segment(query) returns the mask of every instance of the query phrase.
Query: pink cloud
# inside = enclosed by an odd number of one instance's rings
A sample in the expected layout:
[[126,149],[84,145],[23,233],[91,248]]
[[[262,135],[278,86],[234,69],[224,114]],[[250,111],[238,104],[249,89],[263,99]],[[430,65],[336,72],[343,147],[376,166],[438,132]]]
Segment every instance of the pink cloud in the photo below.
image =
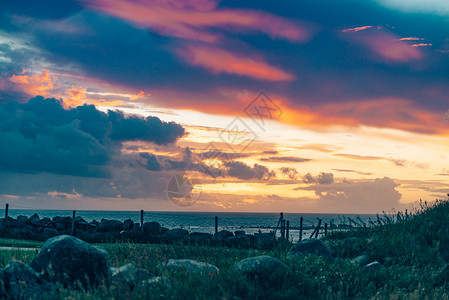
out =
[[210,0],[191,0],[187,1],[175,0],[137,0],[133,1],[125,0],[82,0],[87,7],[105,12],[114,16],[124,19],[142,27],[149,27],[162,35],[211,43],[217,41],[221,35],[209,29],[221,28],[256,31],[264,33],[274,38],[281,38],[296,42],[307,40],[310,34],[302,27],[286,19],[270,14],[247,10],[229,9],[218,9],[216,3]]
[[362,26],[360,27],[350,28],[342,30],[342,32],[356,32],[365,30],[374,27],[372,26]]
[[214,47],[198,46],[187,46],[187,47],[179,51],[179,53],[189,64],[205,68],[215,73],[221,73],[234,74],[269,81],[287,81],[295,79],[294,75],[278,68],[272,66],[263,60],[240,56],[231,52]]
[[383,31],[379,29],[371,29],[362,31],[346,33],[347,34],[346,38],[352,42],[361,45],[373,53],[388,61],[403,62],[407,62],[413,60],[420,60],[423,56],[421,51],[415,47],[411,46],[392,33]]

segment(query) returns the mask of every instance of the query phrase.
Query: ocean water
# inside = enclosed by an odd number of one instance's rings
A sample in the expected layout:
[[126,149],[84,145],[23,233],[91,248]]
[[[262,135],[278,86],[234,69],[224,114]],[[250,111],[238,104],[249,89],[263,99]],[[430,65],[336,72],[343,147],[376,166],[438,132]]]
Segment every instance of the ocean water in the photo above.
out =
[[[159,222],[161,225],[170,229],[175,228],[183,228],[193,232],[201,232],[214,233],[215,219],[216,215],[218,218],[218,224],[219,230],[225,229],[230,231],[243,230],[247,233],[252,234],[256,232],[268,232],[273,231],[277,224],[280,216],[279,213],[246,213],[224,212],[155,212],[145,211],[144,216],[144,222],[153,221]],[[299,232],[300,218],[303,217],[303,238],[308,238],[312,232],[314,227],[318,224],[318,218],[322,220],[321,232],[324,233],[324,223],[339,225],[351,225],[350,220],[361,220],[366,223],[376,219],[376,215],[368,214],[354,215],[356,214],[310,214],[284,213],[284,218],[290,222],[290,239],[296,242],[299,238]],[[101,221],[101,219],[111,219],[123,221],[127,219],[131,219],[135,222],[140,222],[140,211],[94,211],[80,210],[75,214],[89,222],[93,220]],[[41,217],[68,216],[72,216],[72,210],[27,210],[9,209],[9,216],[15,218],[20,215],[29,216],[36,213]],[[1,216],[5,212],[0,211]],[[277,235],[280,235],[279,229]]]

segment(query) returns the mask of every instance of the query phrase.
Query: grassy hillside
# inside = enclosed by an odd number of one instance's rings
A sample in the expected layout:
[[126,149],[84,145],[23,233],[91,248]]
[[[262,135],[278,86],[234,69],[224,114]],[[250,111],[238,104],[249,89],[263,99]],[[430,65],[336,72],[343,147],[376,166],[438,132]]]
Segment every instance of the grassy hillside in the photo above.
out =
[[[330,260],[314,256],[296,257],[289,257],[285,247],[268,251],[199,246],[175,245],[143,245],[124,243],[102,245],[108,252],[112,266],[118,267],[130,262],[137,266],[157,273],[157,265],[171,258],[187,258],[214,264],[220,269],[220,274],[212,277],[187,274],[177,274],[170,276],[171,288],[162,285],[158,286],[132,289],[128,287],[103,288],[87,293],[62,292],[61,298],[70,297],[82,299],[275,299],[449,299],[449,202],[438,202],[431,205],[423,203],[420,209],[413,214],[400,213],[395,216],[381,216],[371,224],[345,232],[334,232],[324,239],[336,259]],[[277,274],[268,280],[259,278],[249,278],[235,272],[231,267],[241,259],[263,254],[270,255],[280,259],[289,265],[293,272],[289,274]],[[369,261],[378,261],[386,267],[377,272],[364,272],[360,266],[352,263],[351,258],[367,254]],[[30,263],[36,252],[2,251],[0,255],[0,267],[5,266],[11,256]]]

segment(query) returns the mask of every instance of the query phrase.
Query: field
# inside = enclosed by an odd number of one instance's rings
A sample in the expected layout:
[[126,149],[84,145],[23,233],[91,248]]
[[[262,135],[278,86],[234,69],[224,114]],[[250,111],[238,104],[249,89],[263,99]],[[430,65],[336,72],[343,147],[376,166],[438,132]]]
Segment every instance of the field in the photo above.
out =
[[[61,291],[60,298],[70,297],[78,299],[272,299],[448,299],[449,283],[449,202],[440,202],[430,205],[423,203],[415,214],[399,213],[394,216],[381,216],[372,224],[360,224],[360,228],[345,232],[331,233],[324,241],[329,247],[335,259],[329,260],[314,255],[295,257],[287,256],[288,244],[281,245],[269,251],[200,246],[178,245],[145,245],[128,243],[100,244],[108,251],[111,266],[116,267],[129,263],[148,270],[159,275],[157,265],[172,258],[188,258],[216,265],[221,270],[218,275],[204,276],[182,273],[171,275],[165,274],[169,279],[169,284],[131,288],[127,286],[109,288],[101,287],[89,292],[79,292]],[[267,278],[249,278],[234,271],[232,267],[239,260],[258,255],[270,255],[284,261],[291,269],[292,273],[267,274]],[[0,254],[0,267],[5,267],[11,257],[29,264],[37,251],[14,251],[2,250]],[[366,272],[358,265],[350,261],[361,254],[367,255],[370,261],[378,261],[386,267],[377,272]],[[8,240],[0,240],[0,245],[27,247],[39,247],[39,242]]]

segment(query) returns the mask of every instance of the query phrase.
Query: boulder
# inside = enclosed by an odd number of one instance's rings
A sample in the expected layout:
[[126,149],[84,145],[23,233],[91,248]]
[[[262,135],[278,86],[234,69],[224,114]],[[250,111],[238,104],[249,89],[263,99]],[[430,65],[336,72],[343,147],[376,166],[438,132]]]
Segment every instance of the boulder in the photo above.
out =
[[159,235],[160,233],[161,226],[160,223],[156,222],[145,222],[143,225],[143,232],[150,235]]
[[35,214],[34,214],[28,218],[27,223],[33,225],[37,225],[40,219],[40,218],[36,212]]
[[255,245],[257,249],[270,249],[273,245],[275,241],[274,235],[270,233],[260,233],[255,235]]
[[190,239],[193,243],[202,244],[206,244],[210,242],[213,236],[213,235],[209,233],[197,232],[193,232],[189,234]]
[[173,242],[178,241],[182,239],[186,236],[188,235],[188,231],[184,229],[172,229],[167,231],[161,235],[161,239],[166,242]]
[[329,258],[331,257],[331,254],[329,249],[321,240],[313,238],[310,238],[299,242],[291,247],[289,251],[289,254],[294,255],[305,255],[312,254]]
[[17,221],[21,223],[21,224],[25,224],[28,219],[28,217],[21,215],[20,214],[17,218]]
[[130,219],[128,219],[124,221],[123,225],[123,229],[126,230],[133,230],[134,228],[134,221]]
[[165,264],[161,264],[158,268],[162,270],[165,269],[171,273],[174,272],[183,272],[187,271],[187,272],[196,274],[215,275],[219,274],[219,269],[215,266],[211,264],[206,263],[188,259],[171,259]]
[[237,272],[242,273],[248,275],[262,277],[270,277],[274,274],[289,273],[290,269],[285,263],[280,260],[270,256],[263,255],[245,259],[235,264],[233,267]]
[[42,227],[46,227],[50,225],[52,222],[51,218],[45,217],[41,219],[37,222],[35,224]]
[[106,251],[100,248],[91,245],[77,238],[66,235],[61,235],[47,240],[43,245],[40,251],[32,261],[31,266],[35,271],[42,274],[44,278],[52,282],[63,284],[65,287],[70,286],[77,286],[80,282],[83,288],[95,287],[104,281],[108,282],[110,274],[109,271],[109,264]]
[[230,237],[225,240],[225,244],[230,247],[247,248],[250,246],[251,246],[252,242],[251,236],[247,235],[242,235],[244,236],[234,236]]
[[234,235],[237,236],[245,236],[245,231],[241,230],[238,230],[234,232]]
[[42,234],[46,237],[48,238],[53,237],[58,235],[58,231],[57,229],[49,228],[44,228]]
[[218,231],[215,235],[216,237],[220,239],[220,238],[224,238],[225,239],[234,235],[233,233],[227,230],[220,230],[222,231]]
[[364,272],[371,273],[375,273],[383,269],[384,267],[383,265],[376,261],[375,261],[363,266],[362,271]]
[[123,223],[120,221],[116,220],[112,220],[102,219],[98,226],[98,230],[102,232],[119,232],[123,230]]
[[29,266],[17,261],[12,260],[0,274],[0,299],[47,299],[54,290],[54,286],[45,280]]
[[56,216],[51,220],[55,223],[58,223],[71,224],[72,220],[72,218],[70,217],[66,217]]
[[144,269],[135,267],[133,264],[130,263],[128,264],[116,269],[111,268],[111,283],[117,285],[123,284],[127,284],[132,288],[136,286],[137,284],[150,279],[154,277],[155,275]]

